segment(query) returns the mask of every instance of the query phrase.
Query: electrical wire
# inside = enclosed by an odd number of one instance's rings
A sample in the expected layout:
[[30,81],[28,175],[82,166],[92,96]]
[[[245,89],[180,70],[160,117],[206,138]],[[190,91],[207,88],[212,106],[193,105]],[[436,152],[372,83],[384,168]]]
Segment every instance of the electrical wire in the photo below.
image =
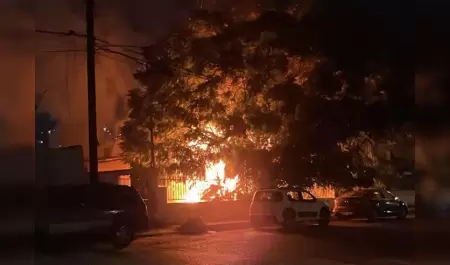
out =
[[[136,51],[131,52],[138,56],[130,55],[126,53],[108,48],[108,47],[118,47],[122,46],[123,47],[128,46],[135,47],[132,45],[116,45],[104,40],[97,38],[94,39],[104,45],[98,45],[96,49],[109,53],[120,55],[138,63],[145,66],[152,66],[147,60],[136,57],[139,56],[141,58],[142,54]],[[35,32],[39,33],[55,35],[64,36],[73,36],[78,37],[85,38],[88,36],[85,34],[78,33],[72,30],[66,31],[68,32],[63,32],[43,30],[36,29]],[[207,76],[192,72],[191,70],[183,68],[174,69],[174,67],[170,67],[173,68],[171,69],[184,71],[186,73],[202,77],[209,80],[209,77]]]

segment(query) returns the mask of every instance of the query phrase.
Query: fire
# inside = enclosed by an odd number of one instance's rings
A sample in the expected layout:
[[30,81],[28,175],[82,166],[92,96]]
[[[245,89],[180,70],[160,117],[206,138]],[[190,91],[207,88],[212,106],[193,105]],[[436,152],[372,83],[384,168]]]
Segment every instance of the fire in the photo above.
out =
[[[225,178],[225,168],[226,164],[221,160],[216,163],[207,163],[205,170],[205,181],[188,181],[187,184],[188,190],[184,197],[184,201],[189,202],[199,202],[204,199],[214,199],[218,197],[223,198],[233,193],[236,189],[239,179],[238,175],[231,179],[229,178]],[[198,148],[204,150],[208,149],[208,144],[200,143],[197,141],[193,141],[188,144],[194,148]],[[216,135],[221,135],[220,131],[214,126],[208,123],[206,130]]]
[[239,179],[238,175],[233,178],[225,178],[225,164],[222,160],[217,163],[210,163],[206,166],[205,173],[205,181],[188,182],[189,191],[188,190],[184,199],[187,202],[198,202],[202,201],[205,196],[208,199],[215,199],[218,195],[218,197],[222,197],[227,194],[232,194],[236,189]]

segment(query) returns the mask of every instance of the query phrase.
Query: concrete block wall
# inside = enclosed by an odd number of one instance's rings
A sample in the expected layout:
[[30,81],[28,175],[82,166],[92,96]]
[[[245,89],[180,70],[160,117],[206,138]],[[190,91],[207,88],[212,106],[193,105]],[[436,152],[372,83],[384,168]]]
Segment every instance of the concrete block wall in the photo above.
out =
[[[205,222],[223,222],[247,220],[249,218],[248,214],[251,201],[249,200],[239,200],[237,201],[218,201],[194,203],[169,203],[164,205],[160,205],[158,210],[157,217],[164,222],[171,224],[178,224],[182,223],[191,216],[201,216]],[[324,200],[333,208],[334,199],[319,199]]]
[[201,216],[205,222],[222,222],[242,220],[247,220],[250,203],[248,200],[243,200],[239,201],[217,201],[211,202],[189,203],[169,203],[159,209],[157,215],[158,218],[167,223],[174,224],[178,224],[182,223],[192,216]]

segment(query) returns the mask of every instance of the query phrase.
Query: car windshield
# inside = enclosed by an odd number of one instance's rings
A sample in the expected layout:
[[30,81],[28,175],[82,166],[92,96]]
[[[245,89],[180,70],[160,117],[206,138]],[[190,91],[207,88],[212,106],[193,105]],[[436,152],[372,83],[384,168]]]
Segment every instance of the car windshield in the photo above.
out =
[[375,192],[377,192],[377,190],[357,190],[346,193],[342,196],[345,197],[362,197],[366,196]]

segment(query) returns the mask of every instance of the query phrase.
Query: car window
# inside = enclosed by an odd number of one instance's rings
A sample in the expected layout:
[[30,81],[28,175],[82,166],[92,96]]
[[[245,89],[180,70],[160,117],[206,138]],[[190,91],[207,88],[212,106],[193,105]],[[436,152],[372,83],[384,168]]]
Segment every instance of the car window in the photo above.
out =
[[281,192],[275,191],[260,191],[255,194],[254,199],[255,202],[279,202],[283,200],[283,195]]
[[79,208],[84,202],[84,189],[81,187],[52,187],[47,190],[47,202],[49,207],[55,210],[71,210]]
[[113,197],[107,186],[99,185],[97,186],[91,187],[89,190],[89,201],[98,208],[103,209],[109,209],[114,208],[113,205]]
[[133,189],[126,186],[120,186],[119,188],[118,186],[119,196],[119,202],[120,206],[128,208],[129,207],[135,207],[141,204],[142,204],[142,199],[138,193]]
[[395,195],[394,197],[390,192],[386,190],[382,190],[382,195],[383,193],[384,198],[391,200],[394,200],[395,199]]
[[287,191],[287,196],[290,201],[314,201],[314,197],[312,195],[305,191],[289,191],[288,193]]
[[289,191],[288,193],[287,191],[287,196],[290,202],[291,201],[301,201],[302,199],[301,194],[299,192],[295,191]]
[[358,190],[350,192],[344,195],[344,196],[353,197],[360,197],[377,200],[377,199],[381,199],[385,198],[385,197],[381,190],[365,189],[367,190],[362,189],[364,190]]
[[367,196],[367,195],[364,191],[360,190],[355,190],[357,191],[353,191],[345,193],[341,196],[345,197],[360,197]]
[[119,209],[124,209],[133,208],[137,206],[141,206],[143,203],[141,198],[137,192],[132,188],[125,186],[104,185],[100,185],[91,189],[90,196],[90,200],[94,202],[96,206],[102,209],[114,210]]
[[301,191],[302,199],[305,201],[314,201],[315,198],[309,193],[304,191],[302,193]]
[[383,193],[382,195],[381,191],[371,191],[369,194],[369,198],[373,200],[377,200],[382,199],[384,198]]

